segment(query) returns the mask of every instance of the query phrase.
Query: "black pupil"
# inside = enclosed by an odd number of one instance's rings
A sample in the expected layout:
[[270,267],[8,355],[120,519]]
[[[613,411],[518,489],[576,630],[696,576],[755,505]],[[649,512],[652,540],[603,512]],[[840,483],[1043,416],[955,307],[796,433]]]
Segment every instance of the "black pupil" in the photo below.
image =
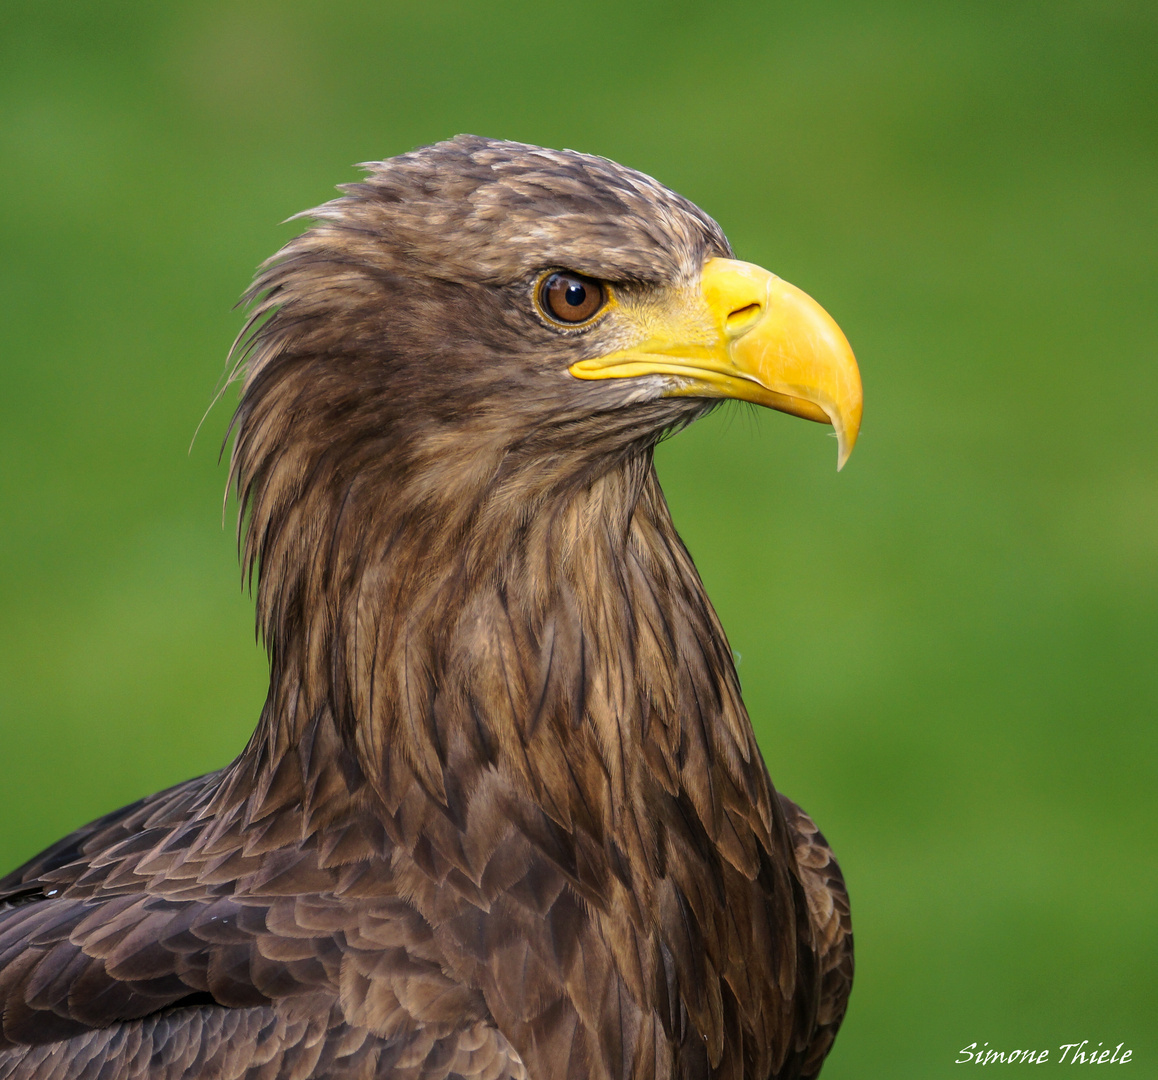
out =
[[581,283],[573,282],[567,288],[565,292],[565,300],[568,305],[572,307],[578,307],[582,305],[586,299],[586,289]]

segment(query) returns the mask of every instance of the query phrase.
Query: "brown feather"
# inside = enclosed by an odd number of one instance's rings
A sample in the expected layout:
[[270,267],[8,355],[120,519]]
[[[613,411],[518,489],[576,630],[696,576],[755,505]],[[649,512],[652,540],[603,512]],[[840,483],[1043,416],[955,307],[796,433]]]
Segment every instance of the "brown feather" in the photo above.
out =
[[536,317],[528,299],[542,270],[562,266],[661,300],[730,248],[715,222],[647,177],[594,157],[463,137],[368,167],[369,177],[312,214],[316,223],[264,267],[255,284],[230,475],[246,513],[239,540],[270,659],[270,691],[253,739],[233,764],[93,822],[0,882],[0,1077],[387,1077],[403,1079],[764,1080],[815,1076],[842,1018],[852,973],[847,897],[831,852],[804,812],[775,794],[752,734],[725,635],[673,525],[651,462],[655,442],[707,410],[705,400],[648,396],[625,379],[586,384],[567,375],[570,362],[615,347],[607,336],[558,333]]

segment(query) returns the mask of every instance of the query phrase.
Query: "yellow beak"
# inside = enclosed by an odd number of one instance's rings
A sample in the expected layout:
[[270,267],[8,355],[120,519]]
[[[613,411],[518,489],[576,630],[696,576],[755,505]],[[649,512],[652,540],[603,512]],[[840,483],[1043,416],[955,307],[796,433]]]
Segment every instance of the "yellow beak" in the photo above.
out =
[[649,320],[646,337],[638,346],[571,365],[570,374],[585,379],[662,375],[670,377],[663,396],[688,396],[741,399],[823,423],[832,423],[838,439],[838,470],[844,466],[855,444],[861,421],[863,400],[860,376],[850,345],[833,319],[804,292],[754,264],[714,257],[705,264],[700,283],[700,295],[689,308],[660,323]]

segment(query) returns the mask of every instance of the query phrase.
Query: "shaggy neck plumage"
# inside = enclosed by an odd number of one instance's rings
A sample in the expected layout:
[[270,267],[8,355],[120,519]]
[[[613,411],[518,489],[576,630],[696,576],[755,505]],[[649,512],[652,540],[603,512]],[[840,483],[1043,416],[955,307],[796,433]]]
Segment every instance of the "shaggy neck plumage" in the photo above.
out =
[[[251,772],[278,766],[288,754],[300,763],[306,809],[327,819],[367,785],[391,815],[414,788],[466,830],[473,782],[483,768],[498,768],[563,822],[590,805],[607,805],[614,819],[638,797],[632,781],[644,756],[672,790],[683,787],[705,820],[718,822],[721,812],[707,766],[719,761],[769,824],[768,793],[726,642],[689,557],[673,528],[651,461],[652,436],[639,436],[640,418],[623,410],[587,426],[588,452],[547,446],[548,433],[514,444],[460,436],[452,453],[432,446],[315,448],[311,457],[265,444],[244,425],[238,435],[241,485],[251,504],[246,553],[258,567],[258,616],[271,656],[271,689],[259,728],[239,765]],[[599,835],[616,824],[610,820],[589,823]]]

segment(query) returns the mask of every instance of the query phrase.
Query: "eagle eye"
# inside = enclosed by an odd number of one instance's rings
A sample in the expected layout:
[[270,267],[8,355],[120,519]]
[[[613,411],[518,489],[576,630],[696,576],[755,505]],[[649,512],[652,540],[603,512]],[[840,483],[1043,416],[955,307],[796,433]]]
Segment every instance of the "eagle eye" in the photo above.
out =
[[602,283],[594,279],[571,272],[554,272],[544,278],[539,288],[538,300],[543,311],[550,319],[564,324],[573,325],[588,321],[603,308],[606,301],[606,290]]

